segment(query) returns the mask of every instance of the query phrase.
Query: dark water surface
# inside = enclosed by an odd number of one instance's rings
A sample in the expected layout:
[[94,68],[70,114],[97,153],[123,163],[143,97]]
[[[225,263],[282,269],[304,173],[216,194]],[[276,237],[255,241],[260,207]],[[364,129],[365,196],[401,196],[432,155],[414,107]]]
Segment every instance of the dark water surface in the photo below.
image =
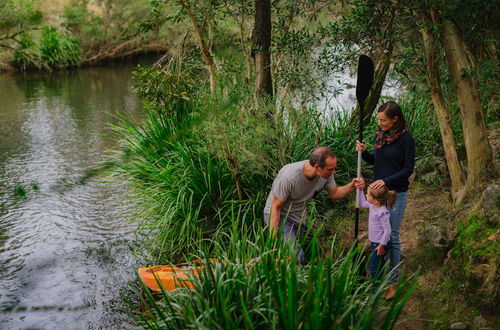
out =
[[118,112],[141,118],[142,108],[132,92],[131,73],[134,63],[123,63],[118,65],[47,74],[0,75],[0,329],[121,329],[129,327],[130,318],[120,310],[124,307],[121,297],[127,293],[127,281],[135,279],[134,270],[137,265],[129,249],[135,242],[132,225],[126,223],[127,210],[117,197],[120,188],[98,182],[103,179],[92,175],[106,156],[106,151],[116,146],[109,124],[118,122],[114,115]]

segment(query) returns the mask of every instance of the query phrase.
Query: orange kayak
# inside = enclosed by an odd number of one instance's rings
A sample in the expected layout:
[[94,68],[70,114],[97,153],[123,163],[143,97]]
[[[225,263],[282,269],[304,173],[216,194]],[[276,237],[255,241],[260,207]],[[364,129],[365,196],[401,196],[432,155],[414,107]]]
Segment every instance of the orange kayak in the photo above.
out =
[[[194,284],[191,280],[193,277],[197,277],[200,270],[204,268],[205,260],[197,260],[187,263],[183,263],[175,265],[163,265],[147,267],[141,267],[137,269],[137,272],[139,277],[146,287],[155,292],[162,292],[160,285],[167,291],[173,290],[177,288],[192,288]],[[212,259],[214,263],[219,261]]]

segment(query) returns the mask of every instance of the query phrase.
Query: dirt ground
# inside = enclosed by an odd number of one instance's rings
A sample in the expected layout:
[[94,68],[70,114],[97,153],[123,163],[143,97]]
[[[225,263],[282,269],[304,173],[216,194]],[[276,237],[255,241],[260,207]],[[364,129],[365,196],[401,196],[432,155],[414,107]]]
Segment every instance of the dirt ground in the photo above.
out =
[[[467,206],[453,204],[448,191],[424,188],[410,189],[407,207],[400,231],[402,247],[402,273],[409,275],[419,271],[422,266],[422,254],[420,250],[422,242],[422,227],[434,218],[439,218],[443,213],[447,213],[447,226],[446,231],[451,239],[456,235],[455,221],[449,219],[457,219],[468,210]],[[436,292],[439,287],[442,274],[442,263],[431,267],[419,274],[418,285],[405,307],[395,328],[399,330],[434,329],[450,329],[450,323],[434,320],[426,312],[431,308],[440,309],[440,301]],[[467,315],[463,315],[462,323],[467,324],[467,329],[495,329],[499,320],[495,317],[483,315],[489,322],[484,326],[476,327],[471,324],[471,320],[467,320]],[[461,302],[460,309],[466,305],[458,294],[455,298]],[[442,314],[446,312],[448,302],[443,305]],[[450,306],[457,302],[449,301]],[[466,307],[464,311],[471,312]]]
[[[447,194],[435,195],[421,195],[410,190],[407,207],[405,213],[404,219],[401,225],[400,231],[401,247],[403,259],[413,259],[413,254],[418,248],[418,234],[419,230],[418,226],[423,222],[427,214],[431,210],[431,206],[437,202],[440,204],[445,203],[449,203]],[[433,321],[427,319],[422,310],[422,303],[421,299],[418,295],[419,287],[406,304],[399,321],[395,328],[398,330],[406,330],[427,329],[432,327]],[[412,272],[411,265],[404,263],[404,270],[408,273]],[[420,279],[421,286],[424,279]]]

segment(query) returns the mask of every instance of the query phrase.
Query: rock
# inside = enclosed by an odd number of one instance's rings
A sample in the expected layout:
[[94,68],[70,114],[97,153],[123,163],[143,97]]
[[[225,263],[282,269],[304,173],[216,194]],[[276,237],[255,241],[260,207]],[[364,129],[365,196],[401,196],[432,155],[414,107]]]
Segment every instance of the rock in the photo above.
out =
[[455,321],[450,324],[450,329],[467,329],[467,324],[465,324],[464,322],[456,321]]
[[475,317],[473,321],[473,325],[475,329],[486,329],[489,327],[488,322],[482,315],[479,315]]
[[442,248],[448,246],[449,241],[447,232],[446,231],[443,227],[436,225],[432,224],[427,226],[426,226],[423,231],[424,239],[430,243],[433,247]]
[[484,191],[482,195],[482,207],[484,211],[485,215],[489,216],[498,215],[500,204],[500,184],[490,184]]

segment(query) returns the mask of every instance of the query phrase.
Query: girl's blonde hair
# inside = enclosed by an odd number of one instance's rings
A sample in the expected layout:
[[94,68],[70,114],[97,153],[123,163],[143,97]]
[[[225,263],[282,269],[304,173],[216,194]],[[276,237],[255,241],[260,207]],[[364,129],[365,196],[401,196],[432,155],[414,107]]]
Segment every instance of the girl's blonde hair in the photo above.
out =
[[392,190],[389,190],[387,186],[383,186],[377,189],[368,188],[368,194],[376,200],[377,200],[391,208],[393,207],[396,201],[396,191]]

